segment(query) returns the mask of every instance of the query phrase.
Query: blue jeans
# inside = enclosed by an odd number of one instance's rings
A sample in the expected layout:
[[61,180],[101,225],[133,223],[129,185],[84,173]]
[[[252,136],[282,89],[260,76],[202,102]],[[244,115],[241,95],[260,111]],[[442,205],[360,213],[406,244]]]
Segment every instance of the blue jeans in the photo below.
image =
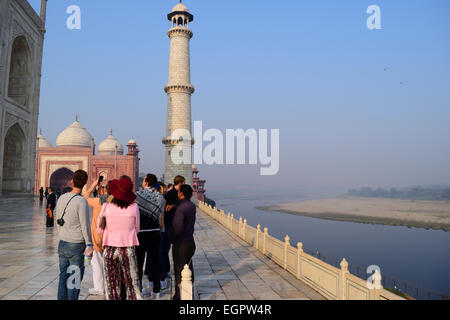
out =
[[58,290],[58,300],[78,300],[80,292],[81,284],[83,277],[85,268],[84,265],[84,252],[86,248],[85,243],[71,243],[60,240],[58,248],[60,272]]

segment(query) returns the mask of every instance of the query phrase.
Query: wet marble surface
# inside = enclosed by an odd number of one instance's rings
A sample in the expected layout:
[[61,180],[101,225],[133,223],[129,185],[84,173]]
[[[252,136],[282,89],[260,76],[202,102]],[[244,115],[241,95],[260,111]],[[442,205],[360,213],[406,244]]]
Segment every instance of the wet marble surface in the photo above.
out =
[[[52,228],[45,228],[45,211],[40,205],[38,199],[21,199],[16,201],[0,200],[0,300],[57,300],[59,269],[57,250],[58,239],[56,231]],[[80,295],[80,300],[102,300],[103,297],[89,295],[88,290],[93,287],[92,274],[92,268],[88,266],[84,275]],[[160,300],[171,300],[170,289],[162,290]],[[144,287],[149,286],[148,280],[144,279]]]
[[[202,212],[198,212],[195,236],[197,248],[193,261],[195,273],[195,298],[203,300],[247,300],[264,299],[268,300],[283,299],[324,299],[321,295],[268,259],[256,250],[225,229]],[[14,201],[0,200],[0,300],[56,300],[59,274],[57,251],[58,238],[55,229],[45,227],[45,214],[37,199],[22,199]],[[92,287],[92,268],[88,267],[83,278],[80,296],[80,300],[100,300],[104,297],[89,296],[88,289]],[[171,289],[162,290],[160,300],[169,300],[171,296]],[[144,281],[144,287],[148,286],[148,281]]]

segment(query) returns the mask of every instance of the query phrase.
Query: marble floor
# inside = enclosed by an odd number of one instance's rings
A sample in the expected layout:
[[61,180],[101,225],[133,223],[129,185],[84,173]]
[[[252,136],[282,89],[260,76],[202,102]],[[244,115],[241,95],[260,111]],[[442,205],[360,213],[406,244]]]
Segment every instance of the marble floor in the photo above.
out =
[[[199,211],[195,234],[197,249],[193,260],[195,275],[195,298],[202,300],[245,300],[263,299],[267,300],[284,299],[324,299],[321,295],[268,259],[237,237],[229,232],[203,213]],[[58,240],[55,230],[45,228],[45,214],[37,199],[17,199],[13,201],[0,200],[0,300],[56,300],[59,273],[57,251]],[[89,296],[88,289],[92,287],[92,269],[87,267],[82,283],[80,300],[98,300],[104,297]],[[161,292],[160,300],[171,300],[171,287]],[[145,280],[144,287],[150,285]]]
[[195,231],[196,251],[194,258],[195,288],[196,299],[205,300],[317,300],[326,299],[303,282],[299,280],[241,239],[224,228],[217,222],[201,211],[197,214],[197,223]]
[[[57,248],[58,240],[56,232],[53,228],[47,229],[45,225],[45,214],[39,203],[39,199],[19,199],[14,201],[0,199],[0,300],[57,300],[57,294],[59,271]],[[103,300],[103,297],[89,295],[88,291],[93,285],[91,267],[87,267],[83,279],[80,294],[80,300]],[[170,300],[172,295],[170,288],[161,291],[160,300]],[[144,288],[149,286],[149,282],[144,278]]]

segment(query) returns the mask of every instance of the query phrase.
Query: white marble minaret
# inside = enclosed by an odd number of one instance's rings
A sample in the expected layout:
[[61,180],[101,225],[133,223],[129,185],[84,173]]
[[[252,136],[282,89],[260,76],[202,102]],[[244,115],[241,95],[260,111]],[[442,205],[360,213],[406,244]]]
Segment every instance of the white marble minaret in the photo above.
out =
[[[172,26],[168,33],[170,40],[170,53],[169,80],[165,90],[168,96],[166,138],[162,139],[165,146],[165,170],[164,179],[166,184],[173,183],[173,178],[177,175],[181,175],[185,177],[188,184],[192,184],[192,164],[175,164],[172,160],[172,151],[179,152],[173,148],[180,144],[179,138],[173,139],[172,135],[176,129],[186,129],[192,137],[191,112],[191,96],[194,92],[194,88],[191,84],[190,77],[190,40],[193,36],[192,32],[189,28],[190,22],[192,22],[194,17],[189,12],[187,7],[180,1],[168,16]],[[182,141],[188,149],[192,150],[193,140]]]

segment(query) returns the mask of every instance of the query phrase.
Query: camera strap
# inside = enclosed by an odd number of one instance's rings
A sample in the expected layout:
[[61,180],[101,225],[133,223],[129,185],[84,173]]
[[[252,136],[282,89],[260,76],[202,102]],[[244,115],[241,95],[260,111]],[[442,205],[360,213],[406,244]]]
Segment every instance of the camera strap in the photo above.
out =
[[67,203],[65,207],[62,215],[60,219],[63,219],[66,213],[66,210],[68,206],[73,199],[78,196],[82,196],[79,194],[77,194],[73,196]]

